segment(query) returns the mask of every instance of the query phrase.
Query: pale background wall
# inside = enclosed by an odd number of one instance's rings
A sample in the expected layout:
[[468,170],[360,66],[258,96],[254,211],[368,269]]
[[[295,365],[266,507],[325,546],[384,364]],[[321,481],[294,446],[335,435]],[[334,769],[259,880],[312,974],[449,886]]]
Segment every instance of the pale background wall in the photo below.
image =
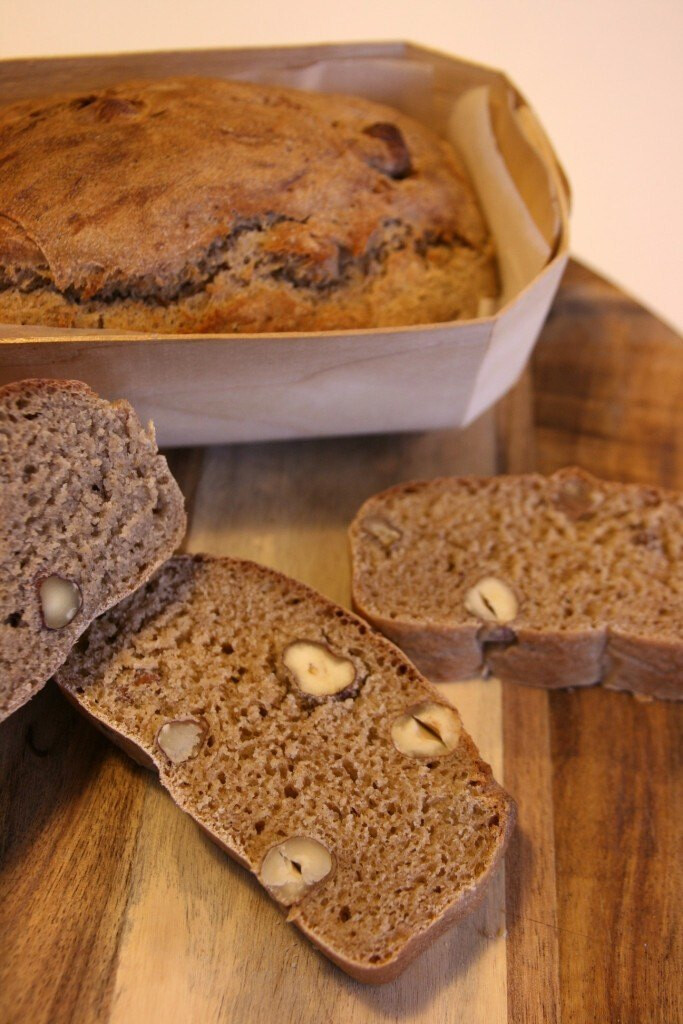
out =
[[0,0],[0,57],[135,50],[273,44],[345,40],[405,38],[505,69],[534,105],[551,136],[569,174],[574,190],[573,251],[683,330],[683,205],[679,197],[683,181],[683,0],[371,0],[240,0],[115,0]]

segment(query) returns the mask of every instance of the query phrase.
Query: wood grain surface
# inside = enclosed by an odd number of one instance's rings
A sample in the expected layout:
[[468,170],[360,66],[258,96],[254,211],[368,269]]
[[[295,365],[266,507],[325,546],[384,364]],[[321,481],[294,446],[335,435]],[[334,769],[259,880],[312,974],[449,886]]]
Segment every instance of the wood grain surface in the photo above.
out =
[[[683,1019],[681,930],[681,707],[595,689],[554,694],[491,682],[443,686],[519,805],[519,825],[505,864],[480,910],[438,942],[397,981],[381,988],[364,987],[341,974],[291,928],[249,875],[222,855],[169,800],[153,777],[129,761],[65,704],[52,684],[0,728],[0,1024],[183,1022],[412,1022],[672,1024]],[[365,496],[398,480],[444,473],[552,469],[571,460],[608,477],[652,481],[683,488],[683,463],[678,441],[683,413],[683,352],[680,339],[635,303],[582,267],[569,269],[529,372],[498,408],[464,431],[172,451],[169,460],[188,501],[188,550],[247,555],[296,575],[345,605],[350,598],[345,526]]]

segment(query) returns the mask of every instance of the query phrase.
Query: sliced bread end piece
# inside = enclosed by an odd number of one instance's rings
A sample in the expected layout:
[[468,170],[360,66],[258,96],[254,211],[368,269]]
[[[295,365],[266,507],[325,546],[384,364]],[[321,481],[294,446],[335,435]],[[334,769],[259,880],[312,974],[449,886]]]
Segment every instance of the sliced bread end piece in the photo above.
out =
[[487,671],[505,680],[552,688],[598,684],[658,698],[681,699],[683,688],[683,496],[654,487],[604,482],[575,467],[549,475],[448,478],[402,484],[366,500],[350,527],[354,607],[395,643],[433,680],[462,679]]
[[0,721],[26,702],[63,663],[73,645],[92,620],[141,585],[175,551],[185,532],[184,500],[163,456],[158,453],[151,424],[145,431],[128,402],[106,402],[80,381],[26,380],[0,388]]
[[441,932],[475,905],[503,852],[514,821],[514,803],[493,779],[454,710],[394,646],[355,616],[297,582],[250,562],[195,556],[175,556],[144,587],[93,624],[56,678],[64,693],[142,763],[155,767],[172,798],[231,856],[254,873],[296,926],[326,955],[352,976],[364,982],[389,982]]

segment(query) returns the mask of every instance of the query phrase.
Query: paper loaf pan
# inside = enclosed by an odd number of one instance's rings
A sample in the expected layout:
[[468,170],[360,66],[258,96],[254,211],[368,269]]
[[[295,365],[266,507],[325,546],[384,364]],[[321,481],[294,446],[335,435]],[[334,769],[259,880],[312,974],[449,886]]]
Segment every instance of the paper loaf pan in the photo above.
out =
[[361,95],[401,109],[452,140],[464,156],[496,243],[502,289],[497,311],[482,309],[479,319],[411,327],[265,335],[167,335],[0,325],[0,384],[28,377],[81,378],[107,398],[127,397],[143,420],[153,419],[160,445],[175,446],[284,438],[432,429],[468,424],[509,389],[522,372],[554,297],[568,256],[568,186],[544,133],[522,96],[503,74],[404,42],[266,49],[193,51],[3,62],[0,66],[0,99],[4,102],[59,91],[95,88],[128,78],[199,74]]

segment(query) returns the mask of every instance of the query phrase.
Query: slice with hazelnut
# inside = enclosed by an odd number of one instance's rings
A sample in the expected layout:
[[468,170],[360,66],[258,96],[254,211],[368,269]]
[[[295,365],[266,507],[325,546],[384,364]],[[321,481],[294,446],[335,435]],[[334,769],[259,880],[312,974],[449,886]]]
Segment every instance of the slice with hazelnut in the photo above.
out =
[[433,702],[425,702],[411,709],[405,714],[395,720],[391,728],[391,737],[395,747],[401,753],[411,757],[427,757],[442,756],[451,752],[456,748],[459,742],[462,728],[459,716],[453,708]]
[[402,532],[385,518],[380,516],[368,516],[363,522],[363,527],[364,531],[373,537],[385,550],[390,551],[402,537]]
[[177,765],[195,757],[199,752],[202,746],[208,730],[207,723],[202,719],[188,717],[165,722],[157,732],[155,743],[166,756],[170,762]]
[[517,598],[509,585],[494,576],[488,576],[481,579],[467,591],[464,602],[466,610],[483,621],[505,624],[511,621],[517,616],[519,607]]
[[309,837],[295,836],[270,849],[265,856],[261,865],[260,880],[278,902],[287,906],[299,901],[309,890],[327,877],[331,872],[333,865],[333,857],[322,843]]
[[82,597],[80,589],[76,583],[57,574],[52,574],[39,581],[37,586],[41,612],[44,625],[49,629],[61,629],[72,621],[82,606]]
[[302,692],[308,695],[319,697],[335,695],[350,688],[357,680],[357,668],[351,660],[335,653],[326,645],[317,641],[301,640],[290,643],[283,652],[283,663]]

